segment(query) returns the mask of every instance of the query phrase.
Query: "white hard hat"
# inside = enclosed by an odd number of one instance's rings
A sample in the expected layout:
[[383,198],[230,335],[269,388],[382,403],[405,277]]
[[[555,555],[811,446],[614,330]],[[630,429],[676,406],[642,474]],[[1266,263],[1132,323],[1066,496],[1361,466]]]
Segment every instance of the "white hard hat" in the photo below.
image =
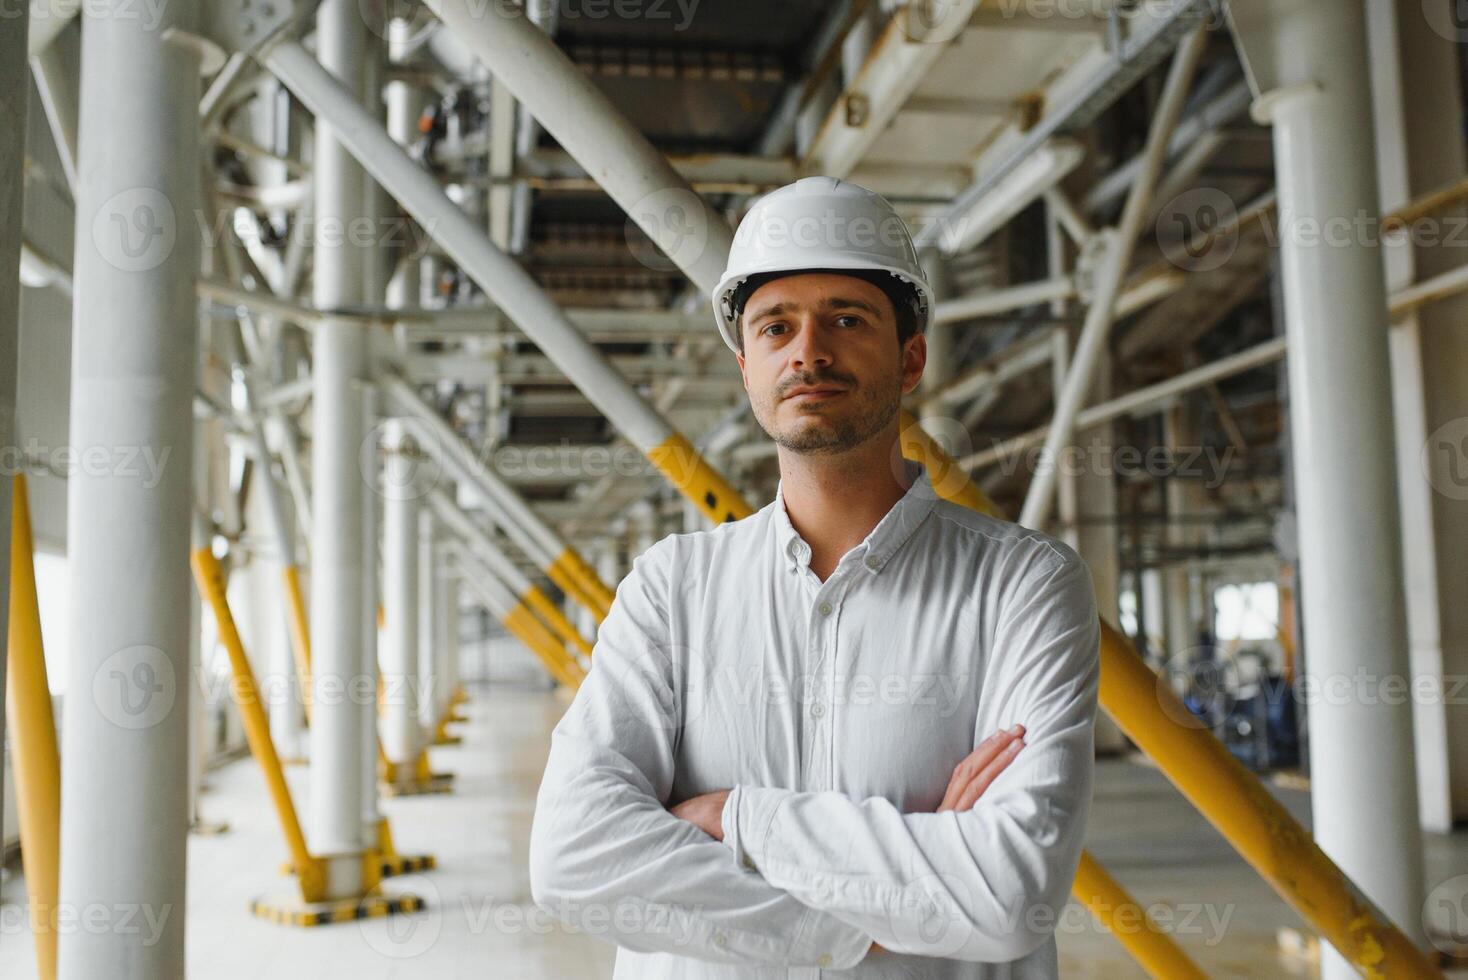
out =
[[802,178],[761,197],[738,225],[723,276],[712,296],[717,325],[730,350],[738,350],[739,313],[734,304],[736,289],[750,277],[768,273],[792,273],[807,270],[861,270],[889,273],[912,288],[918,331],[924,330],[929,320],[934,300],[907,227],[889,203],[877,193],[851,182],[827,176]]

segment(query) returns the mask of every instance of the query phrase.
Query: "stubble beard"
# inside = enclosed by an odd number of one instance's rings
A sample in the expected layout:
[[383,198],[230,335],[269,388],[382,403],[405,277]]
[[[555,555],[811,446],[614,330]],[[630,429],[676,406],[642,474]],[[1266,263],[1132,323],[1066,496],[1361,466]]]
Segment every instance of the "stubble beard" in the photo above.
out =
[[[845,412],[826,415],[827,409],[823,404],[799,412],[799,416],[827,416],[827,424],[807,425],[798,419],[784,426],[776,425],[776,413],[782,399],[772,392],[751,405],[757,421],[777,445],[787,450],[804,455],[835,455],[854,449],[882,432],[899,415],[901,395],[901,376],[895,373],[869,385],[849,388],[845,396],[856,403]],[[800,383],[819,384],[823,379],[817,377]]]

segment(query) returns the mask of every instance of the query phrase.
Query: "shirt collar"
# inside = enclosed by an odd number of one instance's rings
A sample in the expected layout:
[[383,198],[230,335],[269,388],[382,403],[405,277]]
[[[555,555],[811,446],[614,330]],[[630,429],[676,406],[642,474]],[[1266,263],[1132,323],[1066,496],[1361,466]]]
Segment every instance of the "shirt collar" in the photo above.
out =
[[[862,542],[852,549],[856,561],[871,574],[876,574],[905,542],[933,508],[937,496],[925,467],[920,463],[903,459],[911,481],[906,492],[883,517]],[[811,553],[810,547],[791,523],[784,501],[783,479],[778,482],[772,509],[776,544],[784,557],[799,566],[808,566]]]

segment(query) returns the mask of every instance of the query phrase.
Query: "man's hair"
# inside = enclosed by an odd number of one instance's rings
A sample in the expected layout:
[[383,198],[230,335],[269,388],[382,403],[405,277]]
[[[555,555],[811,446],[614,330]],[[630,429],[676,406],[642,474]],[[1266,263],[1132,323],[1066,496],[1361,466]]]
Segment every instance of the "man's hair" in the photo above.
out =
[[918,330],[917,322],[918,294],[914,287],[888,272],[866,269],[813,268],[809,269],[753,274],[735,289],[732,302],[735,317],[737,346],[740,353],[744,350],[742,320],[745,306],[750,296],[763,285],[776,279],[792,275],[822,273],[848,276],[864,280],[882,289],[892,303],[896,317],[896,332],[899,351]]

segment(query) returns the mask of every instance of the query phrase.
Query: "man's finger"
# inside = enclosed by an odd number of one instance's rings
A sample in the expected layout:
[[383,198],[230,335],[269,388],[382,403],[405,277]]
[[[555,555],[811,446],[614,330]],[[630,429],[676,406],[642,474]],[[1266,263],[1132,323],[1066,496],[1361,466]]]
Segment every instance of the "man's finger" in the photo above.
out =
[[1016,738],[1007,745],[1001,753],[972,780],[959,797],[954,808],[960,810],[970,809],[994,780],[1013,760],[1025,744],[1022,738]]
[[991,763],[1013,740],[1022,736],[1024,730],[1022,725],[1016,725],[1009,729],[1003,730],[988,737],[956,766],[951,777],[942,802],[939,807],[939,811],[952,808],[961,792],[978,772]]

